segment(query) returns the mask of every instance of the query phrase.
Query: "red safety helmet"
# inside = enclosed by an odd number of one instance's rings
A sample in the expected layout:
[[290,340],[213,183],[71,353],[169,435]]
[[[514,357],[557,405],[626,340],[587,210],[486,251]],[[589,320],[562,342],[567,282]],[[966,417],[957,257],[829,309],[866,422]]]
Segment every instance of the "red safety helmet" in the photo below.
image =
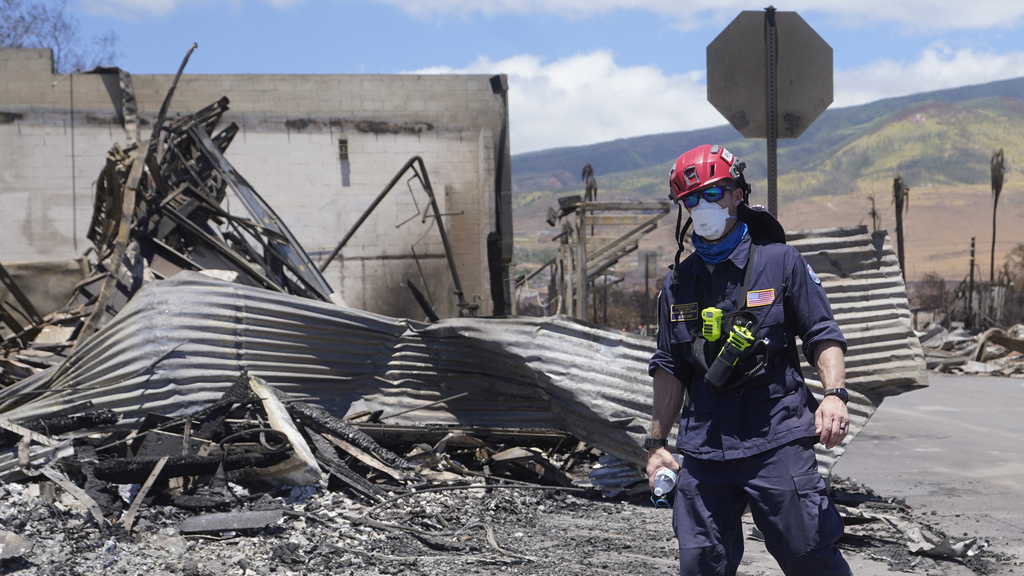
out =
[[700,146],[684,153],[678,158],[670,174],[670,199],[677,201],[686,194],[711,187],[716,183],[726,180],[731,180],[746,193],[750,193],[743,174],[746,165],[742,162],[738,161],[734,155],[722,146],[716,144]]

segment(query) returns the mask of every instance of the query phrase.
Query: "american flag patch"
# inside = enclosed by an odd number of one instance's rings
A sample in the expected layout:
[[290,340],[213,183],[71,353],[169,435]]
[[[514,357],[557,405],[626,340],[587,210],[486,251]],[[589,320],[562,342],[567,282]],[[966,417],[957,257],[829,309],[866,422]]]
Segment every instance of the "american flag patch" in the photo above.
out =
[[773,287],[772,289],[753,291],[748,291],[747,296],[747,308],[769,305],[774,302],[775,294]]

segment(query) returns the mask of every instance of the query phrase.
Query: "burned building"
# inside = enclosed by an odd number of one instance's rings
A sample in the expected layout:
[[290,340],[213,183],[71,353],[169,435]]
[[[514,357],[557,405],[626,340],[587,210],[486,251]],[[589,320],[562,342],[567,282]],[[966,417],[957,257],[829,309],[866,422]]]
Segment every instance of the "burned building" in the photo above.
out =
[[[460,167],[445,165],[442,143],[459,137],[426,125],[401,124],[328,117],[298,121],[266,114],[247,120],[224,95],[191,111],[169,115],[169,103],[188,77],[174,76],[152,121],[139,112],[139,82],[120,70],[95,72],[117,113],[105,120],[112,142],[92,189],[91,215],[81,234],[93,244],[89,277],[75,286],[75,297],[61,312],[14,327],[14,336],[5,340],[0,375],[9,385],[0,392],[0,408],[11,432],[24,437],[34,429],[17,426],[45,416],[94,409],[116,413],[119,426],[133,426],[155,413],[183,416],[249,376],[262,378],[294,399],[313,401],[338,417],[362,414],[417,415],[397,426],[419,424],[541,431],[543,436],[570,434],[629,468],[627,483],[637,483],[636,466],[644,460],[639,441],[651,416],[646,364],[654,345],[652,339],[609,331],[565,318],[470,319],[482,304],[499,305],[501,290],[493,290],[490,302],[478,290],[501,273],[507,212],[502,206],[507,161],[503,77],[486,78],[487,87],[502,102],[497,153],[487,127],[479,128],[475,148],[480,166],[498,164],[479,171],[477,203],[457,199],[455,179]],[[851,346],[846,380],[851,386],[852,440],[885,397],[925,385],[920,345],[910,329],[905,287],[884,234],[869,236],[865,228],[796,233],[790,240],[819,270]],[[388,147],[378,146],[387,183],[354,214],[303,213],[303,186],[276,200],[256,192],[256,179],[225,155],[239,143],[273,141],[282,133],[255,129],[281,120],[285,138],[311,159],[325,134],[337,145],[338,189],[354,186],[351,129],[365,148],[382,138],[411,146],[392,172]],[[36,203],[35,195],[11,186],[3,195],[24,203],[21,223],[5,228],[3,233],[28,235],[37,249],[61,235],[34,234],[53,222],[35,212],[61,208],[59,201]],[[40,132],[42,142],[76,135],[77,128],[57,129],[59,112],[34,111],[9,112],[7,141]],[[342,241],[307,251],[310,225],[326,218],[347,218]],[[293,177],[327,168],[295,169],[288,155],[268,150],[256,174],[269,174],[274,161]],[[846,444],[818,457],[825,475]],[[30,147],[14,154],[28,183]],[[77,251],[77,206],[72,205],[72,252]],[[16,464],[10,451],[0,461],[0,472]],[[479,235],[467,235],[463,216],[476,223]],[[404,137],[433,140],[420,151]],[[412,294],[416,307],[402,310],[402,298]],[[409,253],[388,253],[388,246],[406,245]],[[389,314],[374,313],[373,305],[388,306]],[[410,319],[426,313],[430,325]],[[426,166],[441,166],[432,180]],[[332,272],[332,256],[343,254]]]
[[[506,91],[504,76],[460,75],[184,75],[176,83],[166,114],[167,120],[202,109],[224,97],[228,100],[219,124],[238,126],[226,157],[270,205],[274,206],[318,267],[325,264],[349,231],[362,222],[322,273],[332,289],[351,307],[402,317],[424,317],[410,284],[423,295],[441,318],[474,312],[484,315],[508,312],[507,283],[512,241]],[[0,49],[0,262],[70,261],[88,250],[87,238],[99,168],[114,143],[126,147],[152,138],[153,125],[175,80],[175,75],[141,75],[115,69],[98,69],[83,73],[55,76],[49,50]],[[443,222],[450,246],[441,240],[435,220]],[[432,194],[423,189],[427,170]],[[463,304],[455,294],[460,280]],[[457,277],[449,262],[458,262]],[[361,219],[372,204],[376,210]]]

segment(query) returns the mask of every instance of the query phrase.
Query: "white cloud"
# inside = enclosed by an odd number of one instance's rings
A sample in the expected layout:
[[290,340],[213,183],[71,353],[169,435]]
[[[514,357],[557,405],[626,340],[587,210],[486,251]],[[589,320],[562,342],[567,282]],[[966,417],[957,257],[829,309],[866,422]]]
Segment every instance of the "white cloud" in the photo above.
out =
[[[547,62],[538,56],[522,55],[495,62],[482,56],[465,68],[438,67],[415,71],[421,74],[438,73],[507,74],[509,78],[509,98],[512,146],[515,153],[566,146],[576,146],[635,136],[696,129],[723,125],[727,122],[706,100],[705,74],[701,69],[680,75],[669,75],[656,68],[647,66],[619,67],[609,51],[598,51]],[[911,61],[881,60],[858,68],[835,71],[835,107],[853,106],[886,98],[1019,77],[1024,69],[1024,52],[1010,52],[1002,54],[950,49],[936,42]]]
[[[838,26],[861,27],[879,23],[892,23],[914,31],[968,30],[1012,27],[1024,20],[1024,3],[1001,0],[975,0],[970,3],[948,0],[829,0],[791,0],[779,10],[800,12],[803,16],[813,13],[831,17]],[[643,10],[662,15],[681,29],[694,29],[712,22],[717,23],[728,22],[742,10],[758,10],[762,5],[753,5],[747,0],[622,0],[374,0],[399,7],[408,14],[420,16],[452,15],[465,16],[476,14],[488,16],[511,13],[522,14],[556,15],[581,18],[618,10]]]
[[835,24],[841,27],[860,27],[883,23],[900,25],[905,31],[934,32],[957,30],[977,30],[991,28],[1011,28],[1020,24],[1024,18],[1024,3],[1001,0],[974,0],[970,2],[947,0],[848,0],[829,2],[817,0],[795,0],[792,5],[787,5],[786,9],[800,12],[824,14],[833,17]]
[[179,7],[183,2],[179,0],[82,0],[81,5],[86,13],[108,15],[118,17],[133,17],[141,15],[162,16],[168,15]]
[[974,51],[968,49],[952,50],[941,43],[935,43],[924,50],[916,60],[908,62],[885,59],[852,69],[835,71],[835,106],[850,106],[874,101],[884,98],[899,96],[1020,77],[1024,68],[1024,52],[1008,52],[1000,54]]
[[[185,5],[190,4],[205,5],[207,0],[80,0],[82,8],[86,13],[107,15],[122,18],[132,19],[141,16],[160,17],[168,15]],[[264,0],[264,2],[278,9],[285,9],[304,0]],[[224,2],[237,8],[244,7],[244,0],[223,0]]]
[[581,145],[634,136],[694,129],[725,124],[724,119],[707,103],[703,70],[680,75],[670,75],[650,66],[621,67],[616,65],[610,52],[599,51],[565,58],[548,63],[536,56],[522,55],[495,62],[483,57],[464,69],[430,68],[415,73],[439,73],[508,74],[512,150],[516,153],[556,147]]
[[[688,0],[684,3],[674,0],[341,0],[352,4],[375,2],[396,6],[410,15],[421,17],[451,15],[466,17],[473,15],[494,16],[504,14],[554,15],[571,18],[584,18],[616,11],[641,10],[662,16],[680,29],[691,30],[710,24],[720,26],[734,18],[742,10],[760,10],[760,5],[752,6],[748,0]],[[798,11],[807,19],[810,14],[821,15],[840,27],[862,27],[888,23],[898,25],[909,31],[936,32],[950,30],[972,30],[1015,27],[1024,21],[1024,2],[1009,2],[1005,0],[974,0],[969,4],[951,0],[829,0],[792,0],[779,10]],[[204,0],[79,0],[86,11],[117,16],[166,15],[188,3],[200,3]],[[283,9],[305,0],[262,0],[278,9]],[[249,0],[223,0],[232,3],[243,4]]]

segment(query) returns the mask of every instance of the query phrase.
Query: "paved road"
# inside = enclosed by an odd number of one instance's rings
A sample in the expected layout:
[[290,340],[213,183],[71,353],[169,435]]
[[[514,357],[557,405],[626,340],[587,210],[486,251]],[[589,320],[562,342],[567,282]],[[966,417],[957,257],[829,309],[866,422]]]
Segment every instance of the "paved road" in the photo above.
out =
[[904,498],[916,511],[929,513],[929,522],[953,537],[967,534],[989,541],[991,551],[1016,556],[1017,566],[1005,566],[1007,574],[1024,574],[1024,397],[1024,380],[1004,378],[954,376],[932,374],[927,388],[886,399],[863,431],[851,444],[832,472],[862,482],[881,495]]
[[[945,532],[952,540],[976,537],[989,543],[988,551],[1004,559],[989,574],[1024,575],[1024,380],[1004,378],[953,376],[932,374],[929,387],[887,399],[836,465],[833,474],[867,485],[880,496],[903,498],[926,523]],[[961,563],[923,559],[911,573],[934,576],[971,575],[977,573]],[[857,576],[890,576],[889,566],[869,553],[846,554]],[[743,567],[747,575],[780,574],[776,565],[756,545],[747,547],[751,562]]]

